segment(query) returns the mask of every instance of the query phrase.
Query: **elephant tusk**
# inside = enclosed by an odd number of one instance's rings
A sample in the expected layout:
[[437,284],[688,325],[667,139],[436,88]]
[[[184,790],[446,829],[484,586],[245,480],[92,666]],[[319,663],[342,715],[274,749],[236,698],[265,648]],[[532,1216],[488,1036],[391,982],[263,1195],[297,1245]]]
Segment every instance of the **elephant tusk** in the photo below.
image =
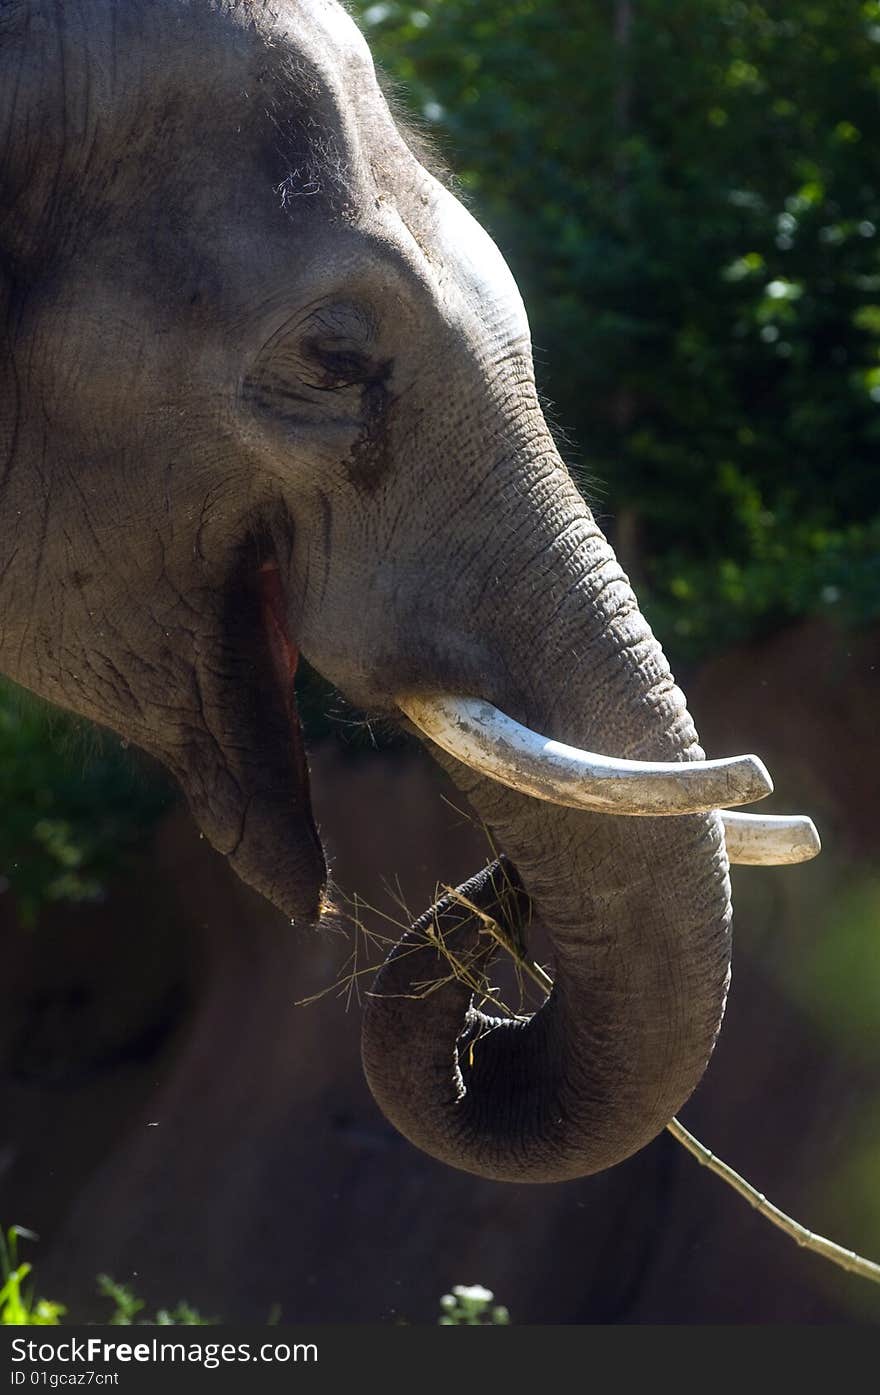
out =
[[485,701],[446,694],[429,697],[397,696],[399,709],[436,744],[468,766],[523,793],[561,805],[614,814],[654,816],[708,812],[716,808],[753,802],[773,792],[772,780],[762,762],[754,754],[719,761],[645,762],[597,755],[549,739],[521,725]]
[[758,815],[721,811],[728,857],[731,864],[769,866],[801,863],[814,857],[822,850],[818,832],[812,820],[807,816]]

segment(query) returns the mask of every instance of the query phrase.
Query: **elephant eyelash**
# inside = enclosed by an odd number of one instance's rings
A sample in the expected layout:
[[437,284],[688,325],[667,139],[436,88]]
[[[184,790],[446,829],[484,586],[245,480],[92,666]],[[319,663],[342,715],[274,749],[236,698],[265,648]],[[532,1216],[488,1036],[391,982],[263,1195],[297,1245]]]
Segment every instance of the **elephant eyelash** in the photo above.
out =
[[316,336],[306,339],[292,336],[284,341],[271,345],[256,364],[244,383],[243,397],[259,409],[287,419],[293,414],[301,416],[315,410],[330,396],[345,398],[347,389],[359,390],[375,376],[375,369],[370,359],[358,347],[338,337]]
[[319,427],[326,430],[333,423],[354,430],[359,420],[364,383],[371,381],[370,366],[364,360],[353,361],[347,352],[335,353],[329,358],[325,355],[307,360],[301,355],[272,356],[270,362],[264,362],[243,382],[242,399],[261,415],[270,419],[285,430]]
[[[369,358],[357,348],[340,340],[330,341],[316,338],[302,341],[303,351],[313,370],[308,374],[310,385],[321,390],[331,390],[365,383],[374,376],[374,367]],[[314,369],[318,369],[318,377],[313,376]]]

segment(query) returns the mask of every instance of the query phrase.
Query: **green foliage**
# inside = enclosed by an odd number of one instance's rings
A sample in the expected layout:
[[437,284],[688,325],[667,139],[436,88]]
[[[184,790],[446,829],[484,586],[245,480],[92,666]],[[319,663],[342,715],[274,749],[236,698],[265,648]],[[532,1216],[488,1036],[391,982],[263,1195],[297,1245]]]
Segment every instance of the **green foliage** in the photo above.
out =
[[153,1320],[137,1316],[146,1308],[145,1302],[137,1298],[128,1287],[115,1281],[109,1275],[101,1274],[98,1278],[98,1292],[113,1302],[113,1310],[107,1321],[110,1325],[148,1325],[165,1326],[169,1325],[204,1326],[215,1325],[217,1320],[202,1318],[198,1311],[185,1302],[181,1302],[173,1309],[158,1309]]
[[[23,1288],[24,1281],[31,1273],[32,1265],[18,1260],[18,1239],[35,1241],[39,1238],[31,1231],[14,1225],[4,1235],[0,1230],[0,1325],[59,1325],[68,1310],[63,1304],[35,1298],[32,1290]],[[202,1318],[198,1311],[182,1301],[174,1309],[158,1309],[153,1320],[138,1317],[146,1305],[125,1286],[103,1274],[98,1276],[98,1292],[110,1300],[113,1306],[111,1314],[106,1320],[110,1325],[170,1325],[203,1326],[214,1325],[216,1320]]]
[[880,93],[880,2],[867,0],[786,5],[774,0],[417,0],[354,5],[379,60],[404,83],[415,114],[434,129],[476,212],[499,241],[525,294],[538,350],[539,384],[588,459],[591,502],[629,525],[617,542],[665,639],[682,654],[704,653],[806,613],[831,610],[854,622],[880,615],[878,470],[880,434],[880,150],[874,137]]
[[441,1315],[438,1320],[438,1325],[508,1325],[510,1321],[509,1313],[506,1307],[493,1304],[494,1295],[491,1291],[480,1285],[455,1285],[450,1293],[443,1295],[440,1301]]
[[0,685],[0,877],[14,896],[20,922],[33,925],[42,907],[50,903],[95,901],[103,895],[107,879],[136,846],[172,796],[165,783],[128,756],[111,737],[98,735],[6,684]]
[[67,1310],[63,1305],[34,1297],[32,1289],[25,1289],[22,1284],[32,1271],[29,1263],[18,1261],[18,1242],[19,1238],[37,1240],[33,1232],[17,1226],[11,1226],[5,1235],[0,1231],[0,1316],[0,1325],[58,1325]]

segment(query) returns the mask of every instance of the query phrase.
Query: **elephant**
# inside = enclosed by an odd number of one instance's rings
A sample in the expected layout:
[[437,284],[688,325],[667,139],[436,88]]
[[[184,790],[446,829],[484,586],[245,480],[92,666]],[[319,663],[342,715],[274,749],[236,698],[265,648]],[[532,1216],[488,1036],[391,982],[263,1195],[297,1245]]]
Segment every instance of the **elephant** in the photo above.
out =
[[[363,1061],[377,1103],[408,1139],[450,1165],[500,1181],[559,1182],[612,1166],[657,1136],[702,1078],[721,1023],[730,978],[730,858],[771,861],[810,855],[812,831],[719,811],[766,795],[771,780],[755,756],[706,761],[681,691],[612,550],[560,455],[538,400],[526,311],[505,260],[418,136],[392,112],[362,34],[337,0],[5,0],[0,8],[3,352],[0,671],[29,690],[120,735],[160,760],[182,786],[199,827],[240,876],[298,924],[315,924],[333,912],[292,681],[300,655],[359,708],[418,734],[488,828],[501,856],[423,916],[392,952],[364,1009]],[[413,986],[437,975],[438,935],[458,957],[476,950],[488,914],[508,930],[534,917],[552,942],[556,984],[537,1012],[501,1021],[475,1008],[472,990],[454,977],[426,995]]]

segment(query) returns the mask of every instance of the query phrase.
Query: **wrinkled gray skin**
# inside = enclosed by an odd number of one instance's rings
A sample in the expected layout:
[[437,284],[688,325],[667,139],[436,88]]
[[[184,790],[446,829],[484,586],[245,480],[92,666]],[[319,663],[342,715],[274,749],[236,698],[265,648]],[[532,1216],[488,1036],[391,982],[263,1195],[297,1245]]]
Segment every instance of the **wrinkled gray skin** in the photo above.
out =
[[[489,238],[413,154],[387,111],[364,40],[333,0],[225,4],[218,0],[39,0],[0,4],[3,351],[0,357],[0,669],[39,694],[111,728],[159,757],[182,783],[201,828],[242,877],[299,922],[318,917],[325,878],[282,662],[272,660],[259,567],[275,565],[289,642],[353,701],[372,713],[396,715],[395,694],[452,691],[484,698],[550,737],[617,756],[686,760],[700,755],[694,727],[624,575],[558,456],[535,395],[527,320],[514,282]],[[432,949],[393,958],[367,1011],[363,1058],[378,1103],[409,1138],[455,1167],[518,1182],[567,1179],[612,1165],[656,1136],[701,1078],[723,1014],[729,963],[729,888],[720,825],[713,816],[654,820],[591,815],[521,797],[441,757],[525,885],[512,899],[542,918],[555,945],[557,989],[532,1021],[490,1029],[456,1065],[469,994],[456,984],[421,999],[398,995],[439,972]],[[454,906],[457,942],[463,950],[477,932]],[[485,880],[473,893],[494,906],[497,891]]]

